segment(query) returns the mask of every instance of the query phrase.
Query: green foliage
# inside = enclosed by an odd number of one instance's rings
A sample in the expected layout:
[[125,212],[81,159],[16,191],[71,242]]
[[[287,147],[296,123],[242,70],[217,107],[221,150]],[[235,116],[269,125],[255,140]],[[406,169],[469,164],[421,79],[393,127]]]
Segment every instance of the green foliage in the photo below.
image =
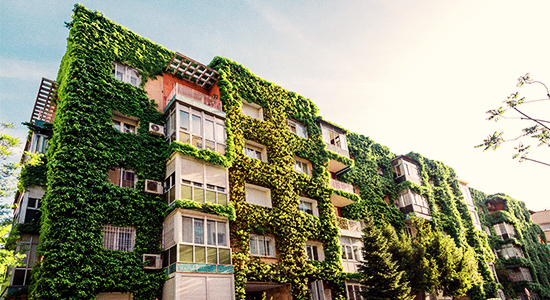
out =
[[[0,170],[0,197],[4,197],[10,194],[10,193],[14,188],[13,186],[14,174],[18,167],[17,163],[9,163],[5,162],[12,153],[12,149],[20,145],[19,139],[3,133],[0,133],[0,163],[1,161]],[[0,122],[0,130],[6,129],[11,129],[15,128],[13,124],[9,123]]]
[[[162,272],[143,270],[142,253],[159,253],[163,214],[167,208],[163,199],[143,192],[145,179],[164,180],[166,146],[162,139],[148,135],[148,122],[163,124],[163,116],[148,98],[144,90],[116,80],[112,75],[113,65],[117,61],[137,68],[142,76],[142,83],[159,74],[168,63],[173,53],[109,21],[100,12],[92,12],[76,4],[70,28],[67,50],[58,73],[59,97],[46,164],[34,166],[47,168],[47,193],[43,199],[40,253],[43,257],[41,264],[34,267],[30,293],[32,299],[93,298],[99,293],[115,291],[133,293],[134,299],[151,299],[160,293],[166,276]],[[133,252],[103,250],[102,229],[105,224],[134,227],[136,231],[135,247]],[[107,182],[108,170],[112,167],[120,167],[134,170],[139,180],[135,189],[120,188]],[[140,118],[140,125],[136,134],[118,132],[110,125],[113,111]],[[24,187],[38,182],[44,183],[40,180],[22,182]],[[25,176],[37,179],[39,174],[28,176],[32,167]]]
[[[525,258],[512,258],[508,259],[498,258],[495,263],[499,280],[507,297],[514,298],[517,293],[523,293],[524,287],[544,298],[550,298],[550,286],[549,282],[550,278],[550,252],[546,244],[546,239],[544,233],[539,226],[532,222],[529,211],[526,207],[524,202],[518,201],[505,194],[499,194],[489,195],[471,188],[472,198],[479,209],[482,226],[486,226],[491,231],[490,242],[493,249],[500,249],[502,245],[511,243],[521,248]],[[515,283],[511,282],[508,275],[507,268],[520,266],[525,267],[529,269],[533,282],[524,281]],[[513,226],[517,237],[504,240],[497,236],[493,225],[505,222]],[[488,201],[493,202],[497,201],[504,204],[502,210],[490,213],[487,206]]]
[[363,298],[369,300],[384,300],[388,299],[411,300],[415,297],[410,297],[411,288],[408,281],[404,277],[405,271],[399,271],[398,261],[394,259],[392,254],[389,250],[388,240],[383,234],[381,230],[377,228],[371,218],[367,216],[365,219],[365,224],[363,240],[363,260],[359,269],[364,277],[360,282],[364,287],[362,294]]
[[190,209],[207,213],[221,216],[226,217],[231,221],[235,220],[236,216],[235,215],[235,210],[232,203],[230,203],[227,205],[220,205],[208,202],[204,203],[199,203],[195,201],[186,199],[182,199],[180,200],[176,200],[174,205],[169,208],[165,214],[167,215],[176,208]]

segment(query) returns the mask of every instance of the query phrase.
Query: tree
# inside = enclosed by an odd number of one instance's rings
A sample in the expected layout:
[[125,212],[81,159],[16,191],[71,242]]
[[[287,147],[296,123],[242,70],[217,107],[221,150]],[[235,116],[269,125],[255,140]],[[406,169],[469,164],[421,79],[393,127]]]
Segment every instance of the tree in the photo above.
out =
[[[14,173],[18,166],[16,163],[9,163],[5,162],[12,153],[13,147],[17,147],[19,144],[19,140],[6,134],[0,134],[0,158],[1,162],[0,181],[0,197],[7,196],[14,188],[13,181],[15,177]],[[11,229],[12,223],[12,219],[9,215],[10,211],[8,205],[0,205],[0,274],[4,275],[8,267],[14,265],[16,262],[24,257],[22,254],[17,253],[13,250],[4,248],[8,239],[8,235]],[[0,130],[8,128],[14,128],[13,124],[7,123],[0,123]]]
[[365,226],[363,240],[364,245],[363,250],[363,261],[359,268],[363,276],[361,282],[364,287],[361,293],[364,299],[373,300],[384,300],[389,299],[410,300],[414,297],[409,296],[411,289],[404,276],[404,271],[398,270],[399,266],[389,249],[389,244],[387,239],[377,227],[368,215],[365,219]]
[[384,234],[390,242],[389,250],[399,263],[399,270],[405,272],[405,278],[409,281],[412,292],[420,295],[420,299],[425,299],[425,293],[436,293],[440,290],[444,295],[456,297],[464,296],[473,285],[481,282],[481,277],[477,271],[477,262],[472,248],[467,245],[458,248],[453,238],[434,228],[422,218],[411,218],[417,235],[412,239],[402,233],[398,235],[393,228],[386,228]]
[[[532,144],[523,145],[524,138],[531,138],[536,140],[537,146],[541,146],[545,145],[550,146],[550,127],[546,125],[549,121],[533,117],[527,114],[525,110],[520,110],[519,106],[531,103],[550,100],[550,92],[543,82],[532,80],[528,72],[525,76],[519,76],[517,87],[521,87],[527,84],[533,84],[537,83],[542,85],[546,90],[547,99],[541,99],[526,101],[525,97],[519,98],[519,92],[512,93],[503,103],[507,105],[487,111],[488,116],[487,120],[494,120],[496,123],[500,118],[507,119],[515,119],[529,121],[532,126],[523,128],[521,134],[511,139],[504,139],[503,132],[496,132],[484,139],[483,143],[474,147],[477,148],[483,148],[484,151],[491,149],[495,150],[503,143],[515,141],[519,141],[518,146],[513,148],[518,151],[513,157],[514,159],[519,157],[519,162],[530,161],[550,166],[549,163],[544,162],[527,157]],[[508,111],[516,112],[518,116],[503,116]]]

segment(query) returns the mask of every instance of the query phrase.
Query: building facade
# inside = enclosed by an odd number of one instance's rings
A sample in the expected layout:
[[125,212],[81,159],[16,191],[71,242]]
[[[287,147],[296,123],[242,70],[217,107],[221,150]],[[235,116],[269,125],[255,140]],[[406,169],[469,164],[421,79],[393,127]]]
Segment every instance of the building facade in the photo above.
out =
[[17,198],[18,248],[27,250],[27,259],[14,268],[7,293],[43,299],[312,299],[362,299],[357,273],[361,258],[363,220],[368,212],[378,222],[385,222],[414,236],[411,219],[417,216],[426,219],[451,236],[459,247],[475,249],[482,282],[467,293],[473,299],[496,298],[499,285],[492,271],[495,259],[467,183],[457,179],[453,169],[415,153],[397,156],[386,147],[322,118],[314,102],[257,77],[244,67],[225,58],[216,57],[207,65],[151,42],[110,21],[101,14],[76,5],[66,51],[56,81],[43,81],[30,124],[31,133],[27,147],[31,153],[46,153],[41,158],[30,154]]

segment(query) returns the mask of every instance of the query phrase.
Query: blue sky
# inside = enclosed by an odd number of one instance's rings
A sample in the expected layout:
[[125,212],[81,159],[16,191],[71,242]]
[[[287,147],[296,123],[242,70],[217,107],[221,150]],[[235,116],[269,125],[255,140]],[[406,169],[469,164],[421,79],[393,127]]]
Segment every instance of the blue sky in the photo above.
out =
[[[509,94],[518,90],[515,86],[517,77],[528,72],[536,79],[550,84],[550,72],[548,55],[549,5],[544,1],[323,1],[206,1],[82,1],[89,9],[102,11],[108,18],[157,43],[206,64],[217,54],[239,62],[259,76],[312,99],[320,109],[323,117],[355,132],[368,136],[400,155],[414,150],[429,158],[439,160],[454,168],[458,175],[473,187],[488,193],[503,192],[526,203],[530,209],[539,210],[550,206],[545,186],[548,167],[528,162],[521,163],[511,159],[514,144],[504,145],[497,151],[484,152],[473,147],[494,131],[505,130],[509,137],[523,125],[522,121],[509,120],[496,123],[485,121],[485,110],[499,107]],[[0,7],[0,121],[16,123],[18,130],[8,132],[23,138],[27,132],[19,123],[29,120],[41,77],[55,79],[65,49],[68,32],[63,23],[69,21],[74,1],[22,1],[1,0]],[[520,93],[532,99],[542,99],[546,93],[543,87],[531,85],[520,89]],[[530,111],[538,118],[548,117],[548,104],[539,101]],[[545,161],[550,149],[533,151],[533,157]]]

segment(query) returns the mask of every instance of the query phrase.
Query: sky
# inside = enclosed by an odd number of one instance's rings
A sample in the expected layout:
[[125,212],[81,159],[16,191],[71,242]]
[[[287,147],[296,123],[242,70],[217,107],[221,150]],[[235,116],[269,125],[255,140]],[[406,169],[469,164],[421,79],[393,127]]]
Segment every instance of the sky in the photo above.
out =
[[[550,167],[532,162],[512,160],[517,142],[505,143],[496,152],[473,148],[494,131],[505,131],[504,137],[510,139],[518,136],[522,128],[533,125],[524,120],[487,121],[486,110],[499,108],[509,95],[518,91],[529,100],[549,98],[543,85],[533,84],[516,88],[517,78],[528,73],[535,79],[550,84],[549,51],[550,1],[410,1],[406,0],[316,1],[251,0],[231,1],[81,1],[87,8],[101,11],[111,20],[146,38],[207,65],[216,56],[226,57],[245,66],[258,76],[311,99],[318,106],[323,117],[351,131],[367,136],[399,155],[414,151],[428,158],[441,161],[455,170],[459,177],[472,187],[488,194],[503,193],[526,203],[528,208],[535,211],[550,208],[544,174]],[[18,129],[1,131],[25,139],[27,131],[21,122],[29,121],[41,78],[55,79],[65,49],[69,30],[63,25],[70,20],[74,1],[0,0],[0,121],[14,123]],[[535,118],[550,120],[548,102],[542,101],[526,105],[526,111]],[[533,149],[530,157],[549,163],[550,150],[545,147]]]

